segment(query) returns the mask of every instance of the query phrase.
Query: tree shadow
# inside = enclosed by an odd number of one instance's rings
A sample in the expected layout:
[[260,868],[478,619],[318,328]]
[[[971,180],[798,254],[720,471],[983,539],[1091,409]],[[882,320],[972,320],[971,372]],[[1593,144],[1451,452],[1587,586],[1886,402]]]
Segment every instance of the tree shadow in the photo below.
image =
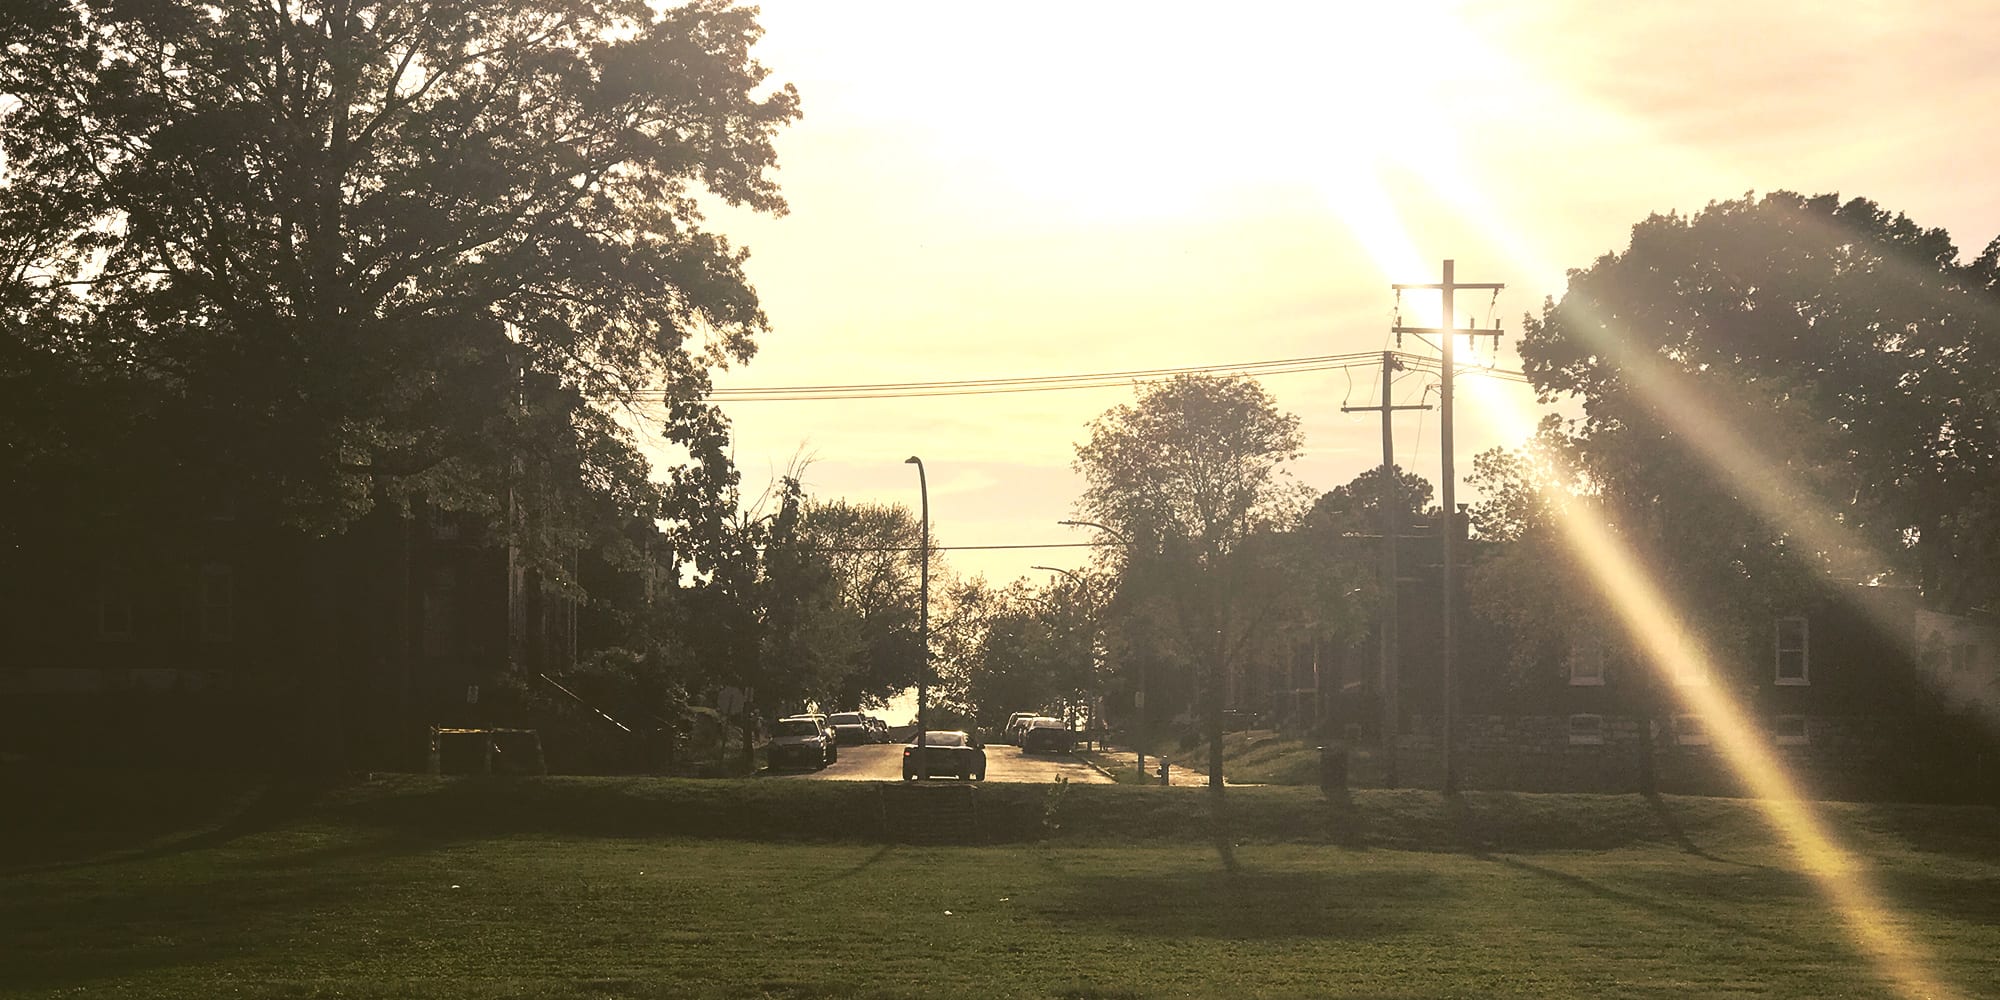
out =
[[1261,871],[1241,866],[1217,870],[1068,877],[1062,894],[1037,906],[1050,922],[1109,926],[1131,936],[1233,940],[1306,939],[1362,940],[1406,933],[1420,928],[1422,903],[1446,897],[1448,891],[1436,876],[1396,872]]
[[[1773,932],[1768,928],[1713,912],[1673,902],[1667,899],[1614,888],[1584,877],[1533,863],[1513,856],[1481,854],[1478,859],[1554,882],[1604,901],[1694,924],[1703,924],[1728,930],[1747,938],[1753,938],[1787,948],[1800,948],[1796,938]],[[1701,886],[1684,889],[1685,894],[1699,895]]]
[[1965,857],[1989,862],[2000,861],[2000,809],[1985,805],[1929,805],[1883,804],[1872,807],[1867,814],[1870,827],[1900,840],[1916,851]]
[[[61,891],[69,877],[52,873],[41,887],[12,884],[0,897],[0,928],[11,944],[0,952],[0,980],[12,988],[53,993],[86,992],[91,984],[110,983],[158,969],[222,962],[266,948],[253,931],[262,921],[304,913],[338,911],[356,906],[380,889],[362,884],[337,885],[314,879],[276,877],[261,867],[239,869],[220,879],[197,878],[182,882],[154,878],[125,880],[93,875],[85,891]],[[310,857],[289,867],[314,864]],[[133,934],[134,927],[157,932]]]
[[1877,876],[1881,889],[1900,909],[1957,920],[1971,926],[1992,927],[2000,924],[2000,877],[1968,877],[1925,871],[1889,871]]
[[1649,792],[1642,795],[1655,817],[1680,849],[1685,853],[1718,863],[1742,865],[1748,867],[1758,866],[1713,854],[1692,839],[1662,796],[1656,792]]
[[154,838],[137,846],[101,845],[91,848],[88,856],[63,858],[6,867],[0,871],[15,874],[82,869],[144,861],[218,847],[245,836],[272,830],[298,817],[334,786],[328,781],[280,774],[262,782],[253,793],[218,823],[199,829],[172,835],[164,840]]
[[819,887],[853,878],[868,870],[892,852],[896,845],[884,844],[879,846],[858,863],[844,870],[825,873],[807,883],[811,887]]

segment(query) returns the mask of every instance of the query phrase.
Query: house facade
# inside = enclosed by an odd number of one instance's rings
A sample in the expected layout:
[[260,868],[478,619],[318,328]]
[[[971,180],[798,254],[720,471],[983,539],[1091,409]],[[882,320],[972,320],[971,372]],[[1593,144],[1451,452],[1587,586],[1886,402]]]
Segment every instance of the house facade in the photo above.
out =
[[311,539],[216,504],[193,517],[100,518],[86,532],[60,531],[25,538],[14,553],[25,570],[0,583],[0,625],[14,639],[0,655],[0,751],[58,763],[99,761],[257,766],[283,756],[338,759],[357,766],[406,767],[422,760],[427,726],[497,725],[511,711],[495,684],[512,671],[556,669],[574,655],[574,605],[546,595],[507,544],[465,518],[378,510],[332,539]]
[[[1459,606],[1454,761],[1462,787],[1517,790],[1745,794],[1751,791],[1732,769],[1723,750],[1729,741],[1746,742],[1775,761],[1803,794],[1824,797],[1988,800],[2000,793],[2000,654],[2000,625],[1989,617],[1944,615],[1924,610],[1910,589],[1829,586],[1814,599],[1770,617],[1727,641],[1691,644],[1666,656],[1633,648],[1620,626],[1584,634],[1524,667],[1506,631]],[[1357,782],[1436,787],[1441,783],[1445,726],[1440,562],[1435,536],[1415,530],[1401,543],[1396,662],[1384,665],[1380,621],[1362,640],[1348,644],[1302,643],[1242,687],[1264,699],[1253,708],[1276,728],[1348,745],[1357,752],[1349,771]]]

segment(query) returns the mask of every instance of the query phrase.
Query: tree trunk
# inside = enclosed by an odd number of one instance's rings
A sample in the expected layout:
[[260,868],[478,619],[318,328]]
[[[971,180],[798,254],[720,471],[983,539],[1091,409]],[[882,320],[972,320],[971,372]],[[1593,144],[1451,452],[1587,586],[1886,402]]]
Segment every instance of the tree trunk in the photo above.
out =
[[341,607],[341,584],[345,576],[336,538],[300,538],[300,565],[305,577],[298,592],[304,595],[299,622],[294,634],[302,647],[296,661],[302,669],[297,684],[290,692],[299,723],[291,732],[290,757],[294,767],[304,776],[315,777],[337,773],[345,760],[346,693],[342,669],[343,633]]
[[1225,867],[1233,872],[1236,868],[1223,775],[1223,746],[1225,701],[1223,695],[1223,660],[1219,649],[1211,664],[1206,724],[1209,748],[1208,782],[1210,807],[1210,824],[1214,845]]
[[1206,721],[1209,756],[1209,786],[1214,796],[1219,800],[1223,793],[1224,784],[1222,762],[1224,747],[1224,707],[1221,691],[1220,665],[1212,669],[1210,688],[1210,705]]

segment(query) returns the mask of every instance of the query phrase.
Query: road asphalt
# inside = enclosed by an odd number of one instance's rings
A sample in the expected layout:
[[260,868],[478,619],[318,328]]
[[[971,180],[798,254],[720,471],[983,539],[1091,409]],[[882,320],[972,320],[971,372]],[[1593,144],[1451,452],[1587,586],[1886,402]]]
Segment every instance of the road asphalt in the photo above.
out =
[[[1085,761],[1085,754],[1025,754],[1017,747],[1004,744],[989,744],[985,747],[987,758],[986,781],[1052,783],[1061,778],[1080,784],[1112,783],[1109,775]],[[838,761],[821,770],[800,772],[761,772],[770,777],[866,781],[902,781],[902,745],[898,744],[865,744],[841,746]]]

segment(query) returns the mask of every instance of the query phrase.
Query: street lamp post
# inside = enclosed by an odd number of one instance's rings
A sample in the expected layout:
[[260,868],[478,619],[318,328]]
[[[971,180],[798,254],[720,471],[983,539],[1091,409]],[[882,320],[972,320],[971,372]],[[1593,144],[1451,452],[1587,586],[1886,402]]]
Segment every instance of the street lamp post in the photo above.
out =
[[924,466],[919,456],[910,456],[905,463],[916,465],[919,474],[921,539],[920,544],[920,669],[917,686],[917,742],[920,747],[926,744],[927,726],[927,686],[929,673],[928,616],[928,573],[929,529],[927,483]]

